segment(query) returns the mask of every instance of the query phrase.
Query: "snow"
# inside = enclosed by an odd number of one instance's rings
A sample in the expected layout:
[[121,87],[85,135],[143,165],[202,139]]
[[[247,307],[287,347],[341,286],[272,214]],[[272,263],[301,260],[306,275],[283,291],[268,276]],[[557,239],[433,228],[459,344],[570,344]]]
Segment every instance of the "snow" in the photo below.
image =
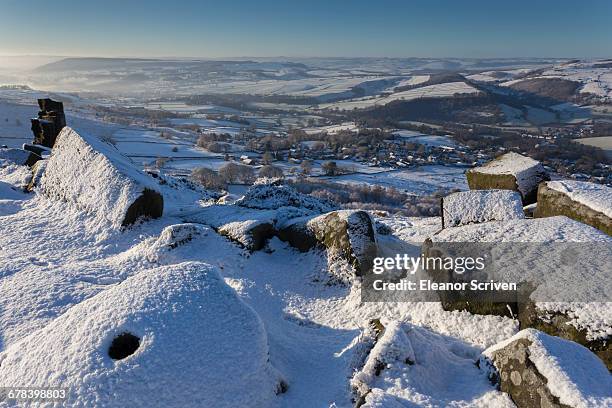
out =
[[[365,408],[394,406],[401,407],[419,406],[438,407],[464,406],[485,407],[514,407],[508,396],[496,390],[484,375],[478,375],[478,369],[474,364],[478,351],[471,347],[414,325],[398,322],[393,322],[387,326],[384,333],[370,353],[363,369],[354,376],[351,382],[353,386],[361,390],[372,389],[372,393],[367,395]],[[375,374],[377,366],[382,367],[380,375]],[[393,400],[395,405],[388,402]]]
[[[318,204],[305,209],[306,201],[254,194],[242,200],[258,209],[235,205],[210,205],[214,195],[164,175],[167,184],[155,185],[164,197],[164,216],[121,231],[78,206],[46,197],[40,190],[27,195],[18,192],[30,175],[29,167],[10,165],[0,168],[0,199],[15,200],[16,207],[0,215],[0,361],[0,386],[19,377],[21,386],[38,379],[37,373],[51,373],[48,377],[71,370],[79,375],[68,375],[71,390],[84,399],[117,395],[109,404],[187,406],[197,403],[186,398],[170,401],[156,391],[175,384],[182,394],[207,398],[223,393],[217,401],[199,400],[206,406],[277,406],[294,408],[327,406],[352,407],[350,383],[357,358],[363,358],[359,344],[369,319],[378,318],[389,328],[399,320],[394,333],[389,329],[388,347],[381,343],[380,356],[402,343],[403,332],[414,352],[415,365],[388,367],[370,383],[374,388],[366,401],[373,406],[408,406],[416,404],[440,406],[504,406],[508,398],[496,391],[473,364],[482,350],[513,335],[519,329],[516,321],[506,317],[473,315],[467,312],[446,312],[437,302],[361,302],[361,281],[354,280],[342,285],[329,283],[337,270],[351,270],[345,261],[331,264],[325,251],[300,252],[273,237],[264,251],[246,252],[205,225],[216,228],[232,223],[269,221],[274,224],[299,216],[312,217]],[[420,242],[440,229],[440,218],[378,217],[393,229],[393,235],[376,237],[382,253],[420,253]],[[112,362],[105,352],[113,336],[123,329],[143,336],[139,351],[124,360]],[[436,179],[462,178],[462,170],[437,165],[406,171],[384,173],[388,179],[409,173],[410,178],[401,182],[412,185],[425,176],[432,178],[426,188],[433,189]],[[591,318],[584,311],[574,321],[604,333],[611,326],[600,318],[610,312],[588,307]],[[550,233],[592,240],[595,234],[564,222]],[[285,394],[274,395],[280,376],[270,365],[277,368],[289,387]],[[502,222],[486,229],[491,236],[514,228]],[[116,381],[129,370],[139,381]],[[251,377],[240,374],[252,369],[259,374]],[[167,335],[178,332],[184,343]],[[212,353],[199,352],[204,347],[212,348]],[[155,353],[173,358],[155,358]],[[21,365],[13,361],[22,356]]]
[[322,133],[326,133],[329,135],[333,135],[337,134],[342,131],[358,132],[359,128],[354,122],[344,122],[337,125],[333,125],[318,127],[305,128],[304,131],[309,135]]
[[430,79],[430,75],[414,75],[402,80],[393,87],[396,88],[406,86],[412,86],[420,84],[426,82]]
[[450,82],[446,83],[430,85],[393,93],[387,96],[377,95],[378,96],[358,98],[334,103],[319,105],[323,109],[335,109],[344,110],[363,109],[385,105],[394,101],[402,100],[407,101],[422,98],[448,97],[457,94],[475,94],[480,91],[464,82]]
[[278,186],[267,184],[259,184],[250,188],[243,197],[235,202],[235,204],[244,207],[256,209],[277,209],[283,207],[296,207],[313,211],[319,213],[329,212],[338,208],[335,204],[327,200],[321,199],[297,192],[293,187],[284,185]]
[[443,198],[442,207],[444,223],[444,227],[451,227],[473,223],[480,223],[488,221],[499,221],[517,219],[524,219],[521,197],[517,192],[506,190],[476,190],[453,193]]
[[454,242],[503,242],[526,243],[573,242],[610,242],[612,239],[602,232],[594,228],[563,216],[545,218],[495,221],[479,224],[467,225],[455,228],[445,229],[436,235],[436,240]]
[[560,180],[558,181],[551,181],[546,183],[547,187],[566,195],[571,199],[580,203],[594,210],[605,214],[607,217],[612,218],[612,188],[607,186],[588,182],[571,180]]
[[12,163],[20,165],[24,165],[27,161],[30,156],[30,152],[25,150],[10,148],[0,148],[0,165]]
[[92,136],[80,135],[69,127],[65,127],[59,134],[41,181],[41,187],[46,194],[73,203],[89,212],[96,213],[100,221],[106,220],[116,227],[121,226],[129,207],[146,189],[158,191],[157,183],[141,171],[127,158],[123,156],[112,146]]
[[456,147],[457,143],[452,139],[448,136],[431,135],[427,135],[419,132],[408,130],[399,130],[392,133],[392,134],[402,139],[405,139],[413,143],[426,145],[427,146],[432,146],[439,147],[443,146],[452,147]]
[[[548,218],[496,221],[445,229],[432,236],[433,242],[467,242],[498,243],[491,247],[496,266],[496,279],[514,282],[528,281],[538,287],[529,295],[535,302],[538,309],[548,312],[563,312],[569,319],[569,323],[579,329],[584,329],[590,339],[605,338],[610,335],[612,326],[611,303],[607,302],[608,294],[612,292],[609,276],[609,265],[605,264],[609,256],[611,238],[599,230],[562,216]],[[563,258],[565,253],[571,253],[572,259]],[[592,256],[591,251],[596,251],[597,257]],[[578,245],[571,243],[584,243]]]
[[494,352],[519,339],[526,339],[532,342],[529,348],[529,359],[546,379],[548,388],[553,395],[559,398],[559,402],[576,408],[589,407],[612,407],[612,378],[601,360],[586,348],[576,343],[540,332],[534,329],[525,329],[509,339],[488,349],[482,354],[486,357],[491,358]]
[[[0,386],[54,386],[67,388],[70,405],[81,406],[205,406],[229,407],[240,406],[269,406],[273,403],[280,376],[269,364],[267,338],[262,322],[251,308],[245,305],[223,281],[213,267],[202,263],[181,263],[141,272],[70,309],[44,328],[11,345],[0,356]],[[107,351],[114,337],[126,331],[140,338],[140,345],[135,353],[122,360],[112,361]]]
[[468,187],[464,173],[466,168],[458,166],[427,165],[405,169],[377,170],[367,174],[360,171],[359,173],[343,175],[332,177],[322,177],[320,178],[341,184],[349,184],[379,186],[394,188],[412,194],[431,194],[441,190],[448,190],[452,189],[467,190]]

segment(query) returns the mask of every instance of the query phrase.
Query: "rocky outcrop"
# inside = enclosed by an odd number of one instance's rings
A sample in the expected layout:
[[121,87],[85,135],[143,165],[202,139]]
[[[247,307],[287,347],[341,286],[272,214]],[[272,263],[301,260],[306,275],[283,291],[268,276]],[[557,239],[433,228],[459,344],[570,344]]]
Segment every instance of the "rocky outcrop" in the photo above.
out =
[[592,226],[612,236],[612,188],[592,183],[573,181],[556,181],[539,184],[537,198],[538,203],[535,216],[541,218],[562,215]]
[[258,220],[248,220],[246,221],[242,221],[230,222],[219,227],[217,232],[237,242],[249,250],[259,250],[265,247],[267,241],[275,235],[275,229],[271,222],[269,222]]
[[38,99],[38,103],[40,110],[38,113],[38,117],[31,120],[32,127],[31,128],[34,135],[33,143],[39,145],[51,148],[53,147],[60,132],[66,125],[66,121],[62,102],[58,102],[47,98],[48,99]]
[[575,343],[545,334],[534,329],[528,329],[520,332],[510,339],[485,351],[479,362],[481,369],[486,370],[491,380],[499,385],[501,391],[509,395],[518,408],[523,408],[607,406],[612,402],[612,380],[607,370],[598,358],[585,348]]
[[32,166],[38,161],[42,159],[39,155],[27,150],[12,148],[0,148],[0,160],[7,161],[19,165],[23,165]]
[[578,328],[575,322],[576,311],[572,310],[548,310],[544,307],[539,307],[533,302],[527,302],[519,305],[518,317],[520,328],[534,328],[550,335],[557,336],[577,343],[589,349],[601,359],[608,369],[612,372],[612,336],[606,336],[595,339],[590,336],[587,330],[583,328]]
[[519,192],[525,205],[536,202],[537,194],[537,190],[539,183],[550,179],[546,171],[540,162],[513,152],[501,156],[483,166],[471,169],[466,172],[467,181],[470,189],[475,190],[498,189],[513,190]]
[[159,218],[163,211],[163,197],[158,191],[157,184],[112,146],[94,137],[79,134],[69,127],[65,127],[58,137],[41,180],[42,191],[48,196],[69,202],[110,222],[113,226],[118,227],[130,225],[140,218]]
[[326,248],[331,256],[335,256],[345,259],[352,265],[359,276],[371,271],[373,260],[377,255],[378,250],[376,240],[375,224],[368,213],[364,211],[340,210],[321,215],[314,218],[301,218],[292,221],[279,228],[278,235],[280,239],[301,250],[306,251],[318,245]]
[[520,193],[506,190],[481,190],[479,191],[467,191],[454,193],[442,198],[442,227],[444,228],[476,223],[480,223],[490,221],[499,221],[524,218]]
[[242,198],[236,200],[235,204],[244,207],[263,210],[270,209],[277,209],[283,207],[295,207],[312,211],[318,213],[325,213],[338,209],[334,203],[305,194],[300,193],[293,188],[287,185],[265,184],[256,184],[250,188]]
[[415,362],[415,354],[406,332],[410,330],[408,325],[397,321],[390,322],[386,328],[377,320],[373,320],[370,324],[373,335],[373,340],[374,344],[369,353],[362,368],[357,372],[351,380],[351,387],[356,395],[356,400],[355,407],[358,408],[365,404],[367,395],[371,392],[376,380],[384,369],[390,366],[403,365],[413,365]]
[[[519,319],[522,328],[536,327],[549,333],[566,337],[579,342],[600,355],[604,360],[609,361],[609,348],[605,339],[594,341],[587,331],[575,330],[564,324],[579,319],[584,323],[609,314],[609,307],[606,311],[609,289],[609,267],[606,263],[608,258],[610,237],[591,227],[562,216],[547,218],[497,221],[445,229],[431,236],[422,246],[423,255],[433,257],[456,257],[494,255],[490,271],[485,274],[474,272],[457,274],[451,269],[439,268],[435,265],[425,268],[430,278],[438,282],[468,282],[474,279],[485,281],[492,279],[518,283],[517,291],[437,291],[444,310],[464,310],[474,314],[507,316]],[[576,305],[562,317],[550,319],[558,311],[544,310],[529,310],[534,301],[539,306],[551,301],[569,305],[573,302],[599,302],[587,309],[578,309]],[[591,251],[596,251],[598,257],[594,258]],[[580,268],[588,268],[588,273],[584,273]]]

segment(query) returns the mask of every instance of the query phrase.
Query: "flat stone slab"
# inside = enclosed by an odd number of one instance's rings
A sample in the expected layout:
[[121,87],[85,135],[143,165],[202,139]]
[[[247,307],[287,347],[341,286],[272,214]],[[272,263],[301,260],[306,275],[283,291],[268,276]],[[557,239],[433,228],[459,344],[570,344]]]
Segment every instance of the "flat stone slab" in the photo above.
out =
[[511,152],[503,155],[480,167],[474,168],[467,171],[466,175],[469,187],[473,190],[494,189],[502,189],[518,191],[521,195],[524,205],[535,203],[537,196],[537,189],[540,182],[550,180],[546,171],[540,162],[520,154]]

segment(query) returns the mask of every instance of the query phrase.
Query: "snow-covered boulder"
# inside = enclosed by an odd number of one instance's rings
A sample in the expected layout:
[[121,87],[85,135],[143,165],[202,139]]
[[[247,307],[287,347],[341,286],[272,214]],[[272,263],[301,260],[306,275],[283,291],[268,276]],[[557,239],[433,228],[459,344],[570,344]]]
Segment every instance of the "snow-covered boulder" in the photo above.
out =
[[499,221],[525,218],[522,207],[521,197],[518,192],[506,190],[480,190],[476,191],[467,191],[454,193],[447,196],[442,199],[442,222],[443,228],[490,221]]
[[57,138],[41,182],[42,190],[49,196],[69,202],[110,222],[114,227],[125,226],[133,223],[140,217],[156,218],[161,216],[163,211],[163,199],[154,180],[140,170],[114,147],[92,136],[79,134],[69,127],[65,127]]
[[458,406],[473,407],[514,407],[508,396],[498,391],[474,364],[478,356],[474,349],[462,342],[414,325],[402,322],[392,321],[387,326],[368,355],[362,368],[356,372],[351,381],[351,385],[357,396],[355,406],[364,408],[413,407],[419,406],[442,407]]
[[489,222],[487,223],[466,225],[442,230],[430,237],[435,242],[482,242],[497,243],[501,242],[512,243],[539,243],[562,242],[608,242],[610,238],[597,229],[562,216],[534,219],[521,219]]
[[362,369],[354,375],[351,381],[351,386],[360,397],[367,395],[376,379],[384,369],[390,365],[399,364],[406,364],[410,365],[414,364],[415,358],[413,349],[406,333],[409,327],[397,321],[393,321],[386,327],[370,352]]
[[[550,334],[563,337],[583,345],[601,357],[608,367],[612,368],[612,303],[607,301],[612,290],[608,260],[610,256],[612,238],[595,228],[562,216],[493,222],[445,229],[434,235],[423,246],[423,252],[427,254],[438,248],[446,249],[445,243],[460,243],[473,243],[480,256],[489,249],[496,265],[496,280],[519,283],[525,283],[516,294],[516,300],[508,299],[493,301],[489,294],[482,292],[463,292],[449,291],[441,293],[442,305],[445,310],[465,310],[475,314],[509,315],[518,319],[522,328],[533,327]],[[438,271],[428,271],[430,275],[435,277]],[[465,280],[469,281],[471,277],[466,275]]]
[[0,354],[0,386],[41,387],[63,387],[68,391],[67,406],[142,407],[263,407],[272,405],[280,383],[279,375],[269,362],[267,336],[261,320],[251,308],[244,304],[211,266],[201,263],[181,263],[142,272],[73,307],[42,329],[12,344]]
[[612,407],[612,377],[600,360],[587,349],[573,342],[548,335],[534,329],[526,329],[507,340],[486,350],[480,360],[478,366],[487,371],[491,379],[498,382],[501,390],[509,395],[518,408],[561,407]]
[[251,187],[247,192],[244,197],[236,201],[236,205],[256,209],[277,209],[283,207],[296,207],[305,209],[320,213],[326,213],[337,209],[337,206],[326,200],[322,200],[315,197],[300,193],[290,186],[270,184],[258,184]]
[[473,190],[500,189],[512,190],[520,192],[524,204],[530,204],[536,201],[537,189],[540,182],[550,180],[549,176],[541,163],[528,157],[512,152],[503,155],[480,167],[474,168],[467,171],[466,175],[469,187]]
[[368,212],[357,210],[340,210],[314,217],[305,217],[292,220],[279,228],[278,235],[280,239],[305,252],[317,245],[321,245],[327,249],[330,255],[346,259],[355,269],[358,276],[362,275],[371,270],[374,260],[378,253],[375,224]]
[[24,165],[31,166],[35,164],[38,160],[41,160],[41,157],[33,152],[21,149],[11,148],[0,148],[0,163],[3,161],[19,165]]
[[273,237],[276,232],[272,223],[264,220],[256,220],[251,220],[230,222],[221,226],[218,230],[219,233],[239,243],[247,249],[252,250],[259,250],[263,248],[269,239]]
[[612,371],[612,303],[608,302],[525,302],[519,309],[518,319],[521,328],[534,328],[545,333],[575,342],[589,349],[600,358],[610,371]]
[[588,182],[568,180],[562,181],[552,181],[540,184],[538,191],[538,205],[535,213],[536,217],[546,217],[562,215],[595,227],[612,236],[612,188],[606,186]]

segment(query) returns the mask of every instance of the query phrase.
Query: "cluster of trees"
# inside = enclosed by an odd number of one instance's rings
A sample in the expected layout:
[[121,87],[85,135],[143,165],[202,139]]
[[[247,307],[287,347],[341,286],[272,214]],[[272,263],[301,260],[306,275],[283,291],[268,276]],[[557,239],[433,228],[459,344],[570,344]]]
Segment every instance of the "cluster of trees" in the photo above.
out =
[[440,214],[440,198],[448,192],[440,192],[429,195],[408,195],[394,188],[389,188],[376,185],[370,185],[342,184],[326,181],[300,178],[291,182],[292,186],[303,193],[330,200],[339,204],[345,208],[358,208],[370,210],[381,210],[407,216],[435,216]]
[[218,153],[226,153],[231,151],[231,145],[227,142],[231,142],[231,137],[229,134],[209,133],[201,134],[198,138],[196,145],[207,150],[211,152]]
[[279,137],[279,136],[271,134],[260,138],[255,137],[250,139],[247,143],[247,148],[251,150],[258,151],[276,151],[286,150],[292,147],[292,144],[288,138]]
[[229,162],[222,165],[218,172],[212,169],[204,167],[199,167],[192,170],[191,176],[192,180],[208,189],[219,191],[226,189],[228,184],[253,184],[257,177],[274,178],[284,178],[283,170],[279,167],[271,165],[265,165],[260,168],[258,172],[251,166],[246,165],[234,162]]

